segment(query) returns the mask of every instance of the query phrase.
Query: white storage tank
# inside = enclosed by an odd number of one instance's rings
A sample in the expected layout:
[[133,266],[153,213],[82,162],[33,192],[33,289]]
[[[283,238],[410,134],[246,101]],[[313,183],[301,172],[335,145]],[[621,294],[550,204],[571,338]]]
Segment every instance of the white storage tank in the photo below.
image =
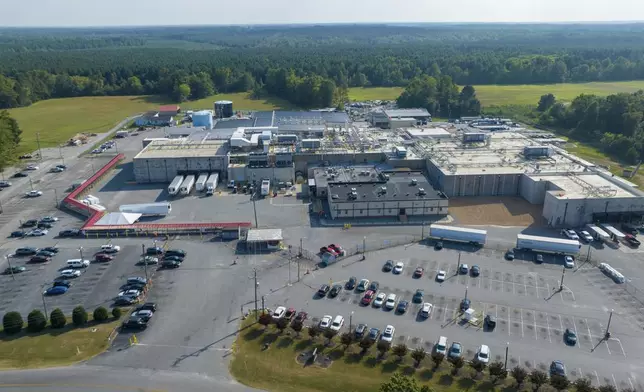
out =
[[211,112],[207,110],[204,110],[193,113],[192,118],[193,122],[193,126],[198,127],[203,127],[207,129],[213,129],[213,117]]

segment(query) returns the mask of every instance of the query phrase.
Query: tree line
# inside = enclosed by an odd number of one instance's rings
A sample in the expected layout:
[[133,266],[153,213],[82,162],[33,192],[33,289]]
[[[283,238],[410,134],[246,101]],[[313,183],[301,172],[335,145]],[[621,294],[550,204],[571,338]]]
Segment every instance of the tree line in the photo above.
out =
[[21,131],[16,120],[9,116],[9,113],[5,110],[0,111],[0,173],[4,170],[7,165],[15,160],[17,148],[21,138]]
[[397,100],[397,105],[402,108],[426,108],[431,115],[450,119],[465,116],[479,115],[481,112],[481,105],[476,95],[474,87],[467,85],[459,92],[458,87],[449,76],[443,75],[437,78],[425,75],[414,78],[408,85]]

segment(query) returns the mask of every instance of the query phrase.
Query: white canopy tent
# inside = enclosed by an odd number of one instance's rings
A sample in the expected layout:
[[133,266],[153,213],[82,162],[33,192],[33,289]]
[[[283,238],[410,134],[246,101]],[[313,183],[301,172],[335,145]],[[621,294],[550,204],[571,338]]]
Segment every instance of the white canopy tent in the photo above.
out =
[[130,225],[136,222],[143,214],[134,213],[111,212],[102,217],[95,225],[97,226],[120,225]]

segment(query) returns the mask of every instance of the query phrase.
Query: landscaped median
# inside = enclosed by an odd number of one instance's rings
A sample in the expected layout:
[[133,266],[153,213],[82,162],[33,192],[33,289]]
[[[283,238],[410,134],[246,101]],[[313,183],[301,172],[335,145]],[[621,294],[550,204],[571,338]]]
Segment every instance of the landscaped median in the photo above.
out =
[[0,369],[17,369],[61,366],[73,364],[90,358],[102,352],[109,347],[109,338],[115,330],[119,324],[120,310],[113,312],[111,316],[106,308],[99,307],[90,315],[81,307],[77,307],[69,318],[58,309],[52,310],[48,322],[40,311],[36,310],[32,311],[25,320],[15,312],[8,312],[3,317],[3,329],[0,333]]

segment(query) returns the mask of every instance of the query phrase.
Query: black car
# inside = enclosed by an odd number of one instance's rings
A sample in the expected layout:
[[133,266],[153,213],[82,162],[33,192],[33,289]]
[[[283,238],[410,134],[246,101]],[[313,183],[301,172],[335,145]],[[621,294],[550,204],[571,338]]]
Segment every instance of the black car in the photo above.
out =
[[157,307],[156,303],[151,302],[147,302],[142,305],[138,307],[137,306],[137,311],[140,310],[149,310],[156,313]]
[[359,325],[355,328],[354,335],[357,340],[361,340],[364,336],[367,331],[368,326],[365,324],[357,324]]
[[478,277],[480,274],[480,267],[477,265],[473,265],[471,269],[470,270],[471,275],[474,277]]
[[45,251],[53,253],[58,253],[59,251],[58,247],[54,246],[49,246],[47,247],[41,248],[41,251]]
[[30,219],[22,223],[21,227],[26,228],[30,227],[34,227],[38,225],[38,220],[34,219]]
[[317,292],[317,295],[321,297],[324,297],[330,290],[330,286],[325,284],[326,285],[322,285]]
[[114,302],[115,305],[118,306],[128,306],[133,304],[136,303],[136,299],[129,297],[118,297]]
[[338,284],[337,284],[333,286],[329,292],[328,296],[330,297],[334,297],[338,295],[342,289],[342,285]]
[[28,177],[28,174],[21,172],[17,172],[19,173],[16,173],[11,177],[18,178]]
[[379,282],[375,281],[372,281],[369,286],[368,285],[367,291],[370,290],[374,291],[375,294],[378,291],[379,287]]
[[16,250],[15,255],[22,256],[26,256],[35,255],[38,251],[38,249],[31,247],[22,247],[24,248],[19,248]]
[[181,262],[174,260],[164,260],[161,264],[162,267],[165,268],[176,268],[180,267],[181,263]]
[[41,229],[50,229],[54,227],[53,224],[52,224],[48,222],[38,222],[37,227]]
[[162,248],[158,247],[151,247],[146,249],[146,254],[149,255],[155,256],[158,255],[162,255],[164,252]]
[[19,230],[15,231],[13,231],[10,235],[11,238],[21,238],[25,236],[26,234],[26,232]]
[[136,283],[129,283],[120,287],[121,292],[122,291],[133,290],[137,290],[141,291],[145,289],[146,286],[144,284]]
[[369,339],[375,342],[380,334],[380,333],[379,329],[375,328],[371,328],[367,337]]
[[182,263],[184,259],[184,258],[177,256],[172,255],[168,256],[167,253],[164,257],[163,261],[175,261],[179,263]]
[[125,329],[137,329],[142,330],[146,328],[147,328],[147,322],[142,318],[134,316],[131,316],[128,320],[124,322],[122,327]]
[[56,167],[64,169],[67,169],[68,168],[67,165],[63,164],[60,164],[56,165]]
[[67,288],[71,287],[71,282],[70,282],[67,280],[62,279],[58,279],[53,282],[53,286],[60,286],[67,287]]
[[575,332],[567,328],[564,333],[564,339],[566,343],[573,346],[577,344],[577,336]]
[[484,321],[485,325],[487,326],[488,330],[493,330],[496,326],[496,317],[491,315],[486,315]]
[[42,255],[35,255],[31,257],[29,261],[31,263],[42,263],[50,261],[50,258],[46,256]]
[[505,254],[505,258],[510,261],[515,259],[515,255],[513,250],[508,250]]
[[440,250],[443,249],[443,242],[441,241],[437,241],[434,246],[435,251],[436,250]]
[[184,250],[178,249],[170,249],[165,252],[166,257],[167,256],[176,256],[181,258],[185,258],[187,254]]
[[471,304],[471,301],[468,299],[463,299],[460,304],[460,310],[464,312],[465,311],[470,308]]
[[387,260],[383,266],[382,270],[385,272],[391,272],[394,266],[394,264],[392,260]]
[[37,256],[42,256],[50,258],[56,255],[54,254],[56,253],[46,251],[41,249],[41,251],[40,249],[36,255]]
[[26,268],[21,266],[13,266],[5,269],[4,272],[5,275],[9,275],[19,273],[26,271]]
[[76,237],[81,235],[82,234],[81,230],[75,229],[67,229],[59,232],[58,236],[61,237]]
[[356,287],[357,283],[357,278],[353,276],[351,277],[350,277],[345,286],[347,290],[352,290]]
[[132,276],[127,278],[127,283],[129,284],[133,284],[140,283],[144,285],[145,285],[148,283],[146,278],[145,277],[137,276]]
[[402,300],[398,303],[396,311],[401,314],[403,314],[407,311],[409,304],[409,302],[405,300]]

